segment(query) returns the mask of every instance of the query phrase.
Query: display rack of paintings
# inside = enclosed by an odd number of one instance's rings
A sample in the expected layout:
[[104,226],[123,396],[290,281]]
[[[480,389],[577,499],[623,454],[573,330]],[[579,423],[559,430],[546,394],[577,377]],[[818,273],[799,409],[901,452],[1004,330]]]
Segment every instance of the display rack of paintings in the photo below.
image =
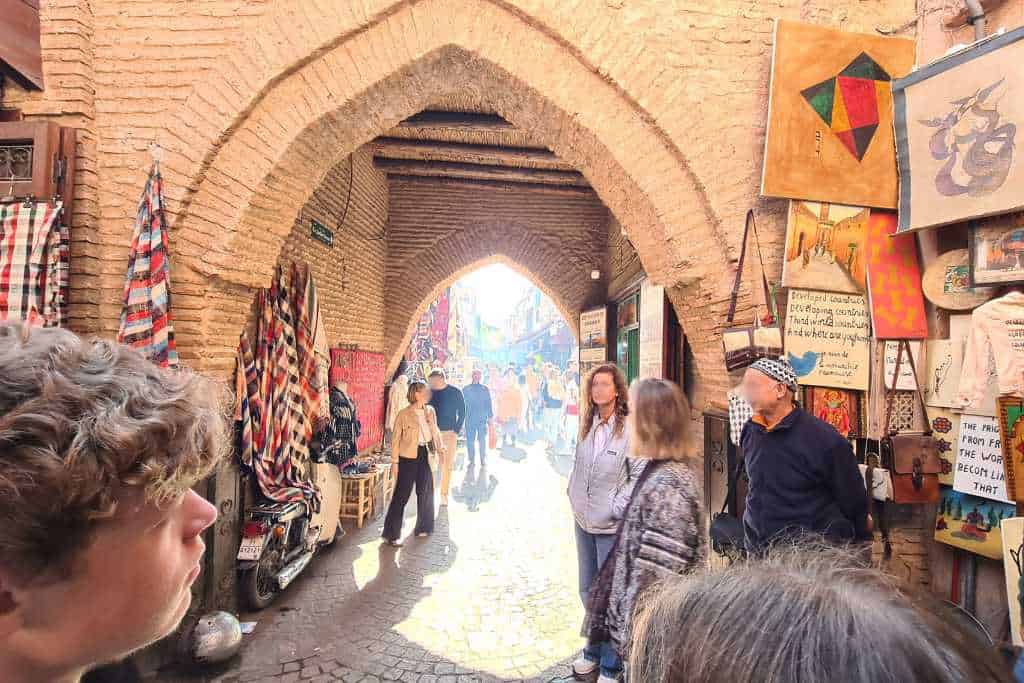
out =
[[901,232],[936,226],[1024,209],[1024,170],[1015,136],[1024,121],[1024,41],[1024,26],[983,40],[921,68],[892,82],[899,174],[899,227]]
[[1015,516],[1017,510],[1013,504],[1003,503],[962,493],[951,488],[943,486],[936,516],[935,531],[934,537],[936,541],[963,549],[973,553],[994,559],[1001,559],[1003,555],[1003,544],[1000,528],[1003,521]]
[[897,180],[892,123],[891,79],[908,74],[914,65],[915,45],[913,40],[856,34],[814,25],[778,20],[775,25],[768,122],[761,191],[763,195],[893,209],[897,204]]

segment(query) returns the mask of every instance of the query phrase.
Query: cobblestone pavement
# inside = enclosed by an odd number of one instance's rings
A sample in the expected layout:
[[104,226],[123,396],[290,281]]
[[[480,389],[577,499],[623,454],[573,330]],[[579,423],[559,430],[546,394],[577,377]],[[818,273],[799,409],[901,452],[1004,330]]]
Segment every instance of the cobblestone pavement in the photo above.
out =
[[[517,680],[544,681],[567,672],[567,664],[583,644],[579,634],[582,612],[577,589],[577,574],[571,516],[565,492],[571,457],[546,455],[543,440],[529,446],[490,454],[486,468],[468,468],[463,450],[457,460],[450,506],[439,513],[435,533],[425,540],[411,537],[416,496],[407,507],[405,547],[395,550],[379,543],[382,518],[366,524],[314,559],[313,565],[266,611],[241,616],[243,620],[259,621],[254,634],[246,637],[242,655],[226,670],[204,679],[226,683],[253,681],[400,681],[423,683]],[[164,674],[162,681],[202,680]]]

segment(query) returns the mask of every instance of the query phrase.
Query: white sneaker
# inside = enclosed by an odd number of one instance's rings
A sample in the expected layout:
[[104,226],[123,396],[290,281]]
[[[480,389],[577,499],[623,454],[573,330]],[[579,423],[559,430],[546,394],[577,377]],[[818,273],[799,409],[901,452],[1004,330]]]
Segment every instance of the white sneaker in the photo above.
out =
[[575,660],[572,666],[573,672],[578,676],[587,676],[596,670],[599,666],[597,662],[593,662],[581,655],[577,660]]

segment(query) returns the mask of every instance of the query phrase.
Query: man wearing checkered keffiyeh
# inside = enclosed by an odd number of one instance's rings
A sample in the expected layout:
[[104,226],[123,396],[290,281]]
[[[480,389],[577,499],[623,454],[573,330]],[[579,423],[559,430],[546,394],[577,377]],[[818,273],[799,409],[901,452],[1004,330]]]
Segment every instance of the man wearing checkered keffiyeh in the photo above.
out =
[[803,410],[796,403],[797,375],[787,360],[765,358],[757,361],[746,370],[741,390],[755,413],[742,429],[741,441],[749,484],[743,521],[748,552],[758,552],[778,541],[812,534],[840,544],[869,541],[868,500],[855,456],[849,442],[830,425]]

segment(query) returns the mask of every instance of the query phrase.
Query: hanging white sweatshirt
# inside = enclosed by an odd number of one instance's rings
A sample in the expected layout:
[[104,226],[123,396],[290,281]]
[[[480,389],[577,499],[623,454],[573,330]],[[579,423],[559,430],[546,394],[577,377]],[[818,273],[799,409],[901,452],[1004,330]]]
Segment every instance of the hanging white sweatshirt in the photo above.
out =
[[1024,398],[1024,293],[1013,292],[978,307],[972,314],[970,331],[967,340],[957,399],[954,404],[955,408],[977,407],[983,399],[988,378],[990,352],[995,361],[1000,395],[1015,395]]

